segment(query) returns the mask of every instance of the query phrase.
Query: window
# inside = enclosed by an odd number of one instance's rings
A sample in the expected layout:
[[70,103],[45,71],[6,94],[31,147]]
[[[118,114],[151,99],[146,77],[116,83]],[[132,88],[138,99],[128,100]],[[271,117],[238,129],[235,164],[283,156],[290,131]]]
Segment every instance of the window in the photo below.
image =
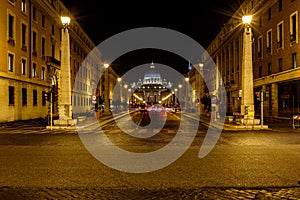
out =
[[36,11],[37,13],[36,8],[37,7],[33,7],[32,10],[32,18],[35,22],[37,20],[37,16],[35,15],[37,15]]
[[51,32],[54,37],[54,35],[55,31],[54,26],[52,23]]
[[297,28],[298,30],[297,21],[297,12],[293,13],[290,17],[290,42],[297,42]]
[[14,105],[15,94],[14,91],[15,88],[13,86],[9,86],[9,105]]
[[55,46],[56,45],[52,44],[51,49],[51,54],[54,59],[55,57]]
[[27,89],[26,88],[22,88],[22,106],[26,106],[27,104]]
[[267,53],[271,53],[271,52],[272,48],[271,50],[272,46],[271,48],[272,42],[272,30],[269,30],[267,33]]
[[261,35],[258,39],[258,58],[262,58],[263,46],[263,39]]
[[46,96],[45,98],[46,92],[44,91],[42,91],[42,106],[45,106],[46,104]]
[[21,34],[22,50],[26,50],[24,51],[28,50],[26,48],[27,45],[26,44],[27,28],[26,24],[24,24],[22,23],[21,27],[22,31],[21,29],[22,33]]
[[37,70],[36,72],[37,68],[36,63],[33,63],[32,70],[32,76],[34,79],[37,75]]
[[9,13],[8,20],[8,35],[9,39],[13,39],[12,40],[14,39],[14,16],[10,14]]
[[297,66],[297,56],[296,52],[294,53],[292,53],[292,67],[294,70]]
[[279,0],[278,3],[278,10],[279,12],[282,11],[282,0]]
[[26,60],[27,59],[23,58],[21,60],[21,71],[22,75],[25,75],[26,73]]
[[37,106],[37,90],[33,90],[33,106]]
[[46,44],[46,40],[43,36],[42,38],[41,47],[41,53],[44,58],[45,55],[45,50]]
[[14,68],[14,54],[10,53],[8,55],[8,70],[12,72],[13,72]]
[[259,66],[259,78],[263,77],[262,76],[262,66]]
[[271,75],[272,71],[271,62],[268,62],[268,75]]
[[21,11],[25,13],[26,11],[26,0],[22,0],[21,3]]
[[271,8],[269,8],[268,11],[268,20],[271,20]]
[[45,17],[46,16],[42,15],[42,27],[45,28]]
[[36,52],[37,48],[37,41],[36,43],[37,38],[37,34],[34,30],[33,33],[32,44],[33,52]]
[[278,24],[277,27],[277,48],[283,48],[283,22],[282,22]]
[[283,70],[283,58],[279,58],[278,60],[278,64],[279,72],[282,72]]
[[43,80],[45,80],[45,67],[42,67],[41,78]]

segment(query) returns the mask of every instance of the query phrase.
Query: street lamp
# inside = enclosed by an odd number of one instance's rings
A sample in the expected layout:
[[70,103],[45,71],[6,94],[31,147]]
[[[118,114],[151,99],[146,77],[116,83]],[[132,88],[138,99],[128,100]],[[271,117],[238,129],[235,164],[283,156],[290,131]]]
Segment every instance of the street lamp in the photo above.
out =
[[60,91],[58,107],[59,107],[59,120],[55,120],[57,121],[58,125],[69,125],[70,122],[71,124],[72,114],[71,94],[71,90],[70,57],[70,40],[68,27],[70,22],[70,17],[64,16],[62,16],[61,19],[62,25],[63,23],[63,28],[61,32],[62,37],[61,40],[61,68],[59,86]]
[[105,69],[104,77],[105,79],[104,86],[105,90],[104,93],[105,91],[104,98],[104,108],[103,115],[108,115],[112,114],[110,112],[109,97],[109,82],[108,78],[109,78],[108,70],[109,64],[106,63],[103,65]]
[[64,27],[64,29],[67,29],[69,24],[70,24],[70,17],[66,16],[61,16],[61,21]]
[[241,110],[241,114],[244,115],[244,119],[249,119],[248,123],[253,120],[254,122],[254,106],[253,85],[253,73],[252,52],[252,33],[250,25],[251,23],[252,17],[251,15],[247,15],[242,17],[244,27],[243,38],[243,49],[242,70],[242,93]]

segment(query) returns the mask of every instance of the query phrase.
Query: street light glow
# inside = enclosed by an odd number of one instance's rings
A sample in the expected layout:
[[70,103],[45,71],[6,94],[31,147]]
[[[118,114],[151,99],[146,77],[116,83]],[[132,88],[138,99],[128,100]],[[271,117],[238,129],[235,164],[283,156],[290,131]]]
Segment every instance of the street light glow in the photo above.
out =
[[61,21],[64,26],[68,26],[70,23],[70,17],[66,16],[61,16]]
[[246,15],[242,17],[243,24],[250,24],[252,20],[252,15]]
[[187,78],[186,76],[185,81],[188,82],[189,80],[188,76]]
[[108,68],[109,66],[109,64],[105,63],[104,66],[104,68]]

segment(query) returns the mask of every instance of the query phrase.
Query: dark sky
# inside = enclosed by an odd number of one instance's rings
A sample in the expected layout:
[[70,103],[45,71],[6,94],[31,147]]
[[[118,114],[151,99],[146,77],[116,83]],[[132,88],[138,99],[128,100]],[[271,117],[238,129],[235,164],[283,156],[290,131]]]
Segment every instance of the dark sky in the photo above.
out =
[[[176,1],[161,3],[164,1],[108,1],[86,0],[62,0],[63,2],[96,45],[113,35],[130,29],[142,27],[160,27],[172,29],[180,32],[194,39],[205,48],[207,47],[224,25],[244,0],[202,0],[190,2],[188,1]],[[159,51],[159,57],[157,57],[156,50],[142,50],[127,54],[114,61],[115,66],[122,65],[136,65],[144,63],[148,63],[152,61],[168,65],[177,65],[173,68],[178,68],[182,73],[186,73],[187,67],[183,69],[182,65],[188,66],[188,61],[180,58],[176,55],[171,55],[166,51],[167,56],[161,56],[163,52]],[[171,56],[170,60],[165,58]]]

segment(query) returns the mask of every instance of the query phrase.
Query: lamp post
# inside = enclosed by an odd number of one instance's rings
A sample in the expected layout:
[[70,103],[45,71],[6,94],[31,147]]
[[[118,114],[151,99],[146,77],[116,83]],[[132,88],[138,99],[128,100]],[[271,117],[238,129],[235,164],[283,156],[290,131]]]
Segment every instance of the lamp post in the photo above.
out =
[[119,95],[117,96],[119,96],[120,104],[122,103],[122,85],[121,84],[122,78],[118,77],[117,80],[119,84],[119,88],[118,86],[119,91]]
[[183,85],[182,87],[182,84],[179,84],[178,87],[178,97],[180,102],[181,100],[184,95],[182,89]]
[[126,105],[127,106],[128,106],[127,99],[127,90],[128,86],[126,83],[124,86],[125,91],[124,89],[124,98]]
[[131,99],[131,104],[132,106],[132,102],[133,102],[131,97],[133,96],[131,93],[131,92],[132,91],[130,87],[128,90],[129,97],[128,95],[128,106],[130,106],[130,101]]
[[174,102],[175,108],[178,104],[177,105],[178,102],[178,92],[177,94],[178,89],[176,87],[174,90]]
[[61,32],[62,36],[61,41],[61,69],[59,85],[58,85],[60,89],[59,92],[60,92],[59,99],[59,120],[56,121],[61,125],[69,125],[70,121],[68,120],[72,119],[72,114],[71,93],[71,84],[70,63],[70,40],[68,27],[70,22],[70,18],[62,15],[61,19],[62,25],[63,23],[63,28]]
[[243,38],[243,48],[242,69],[242,93],[241,110],[241,114],[245,116],[243,117],[246,119],[253,119],[254,121],[254,106],[253,85],[253,73],[252,52],[252,33],[250,25],[252,19],[252,15],[247,15],[242,17],[244,27]]
[[187,77],[185,77],[186,87],[185,103],[185,108],[186,112],[188,108],[188,95],[189,97],[188,90],[189,78]]
[[105,77],[104,86],[105,90],[104,93],[105,91],[104,98],[104,108],[103,115],[108,115],[112,114],[110,113],[109,96],[109,79],[108,81],[109,76],[108,71],[109,64],[105,63],[104,65],[105,71],[104,76],[105,74],[104,79]]

